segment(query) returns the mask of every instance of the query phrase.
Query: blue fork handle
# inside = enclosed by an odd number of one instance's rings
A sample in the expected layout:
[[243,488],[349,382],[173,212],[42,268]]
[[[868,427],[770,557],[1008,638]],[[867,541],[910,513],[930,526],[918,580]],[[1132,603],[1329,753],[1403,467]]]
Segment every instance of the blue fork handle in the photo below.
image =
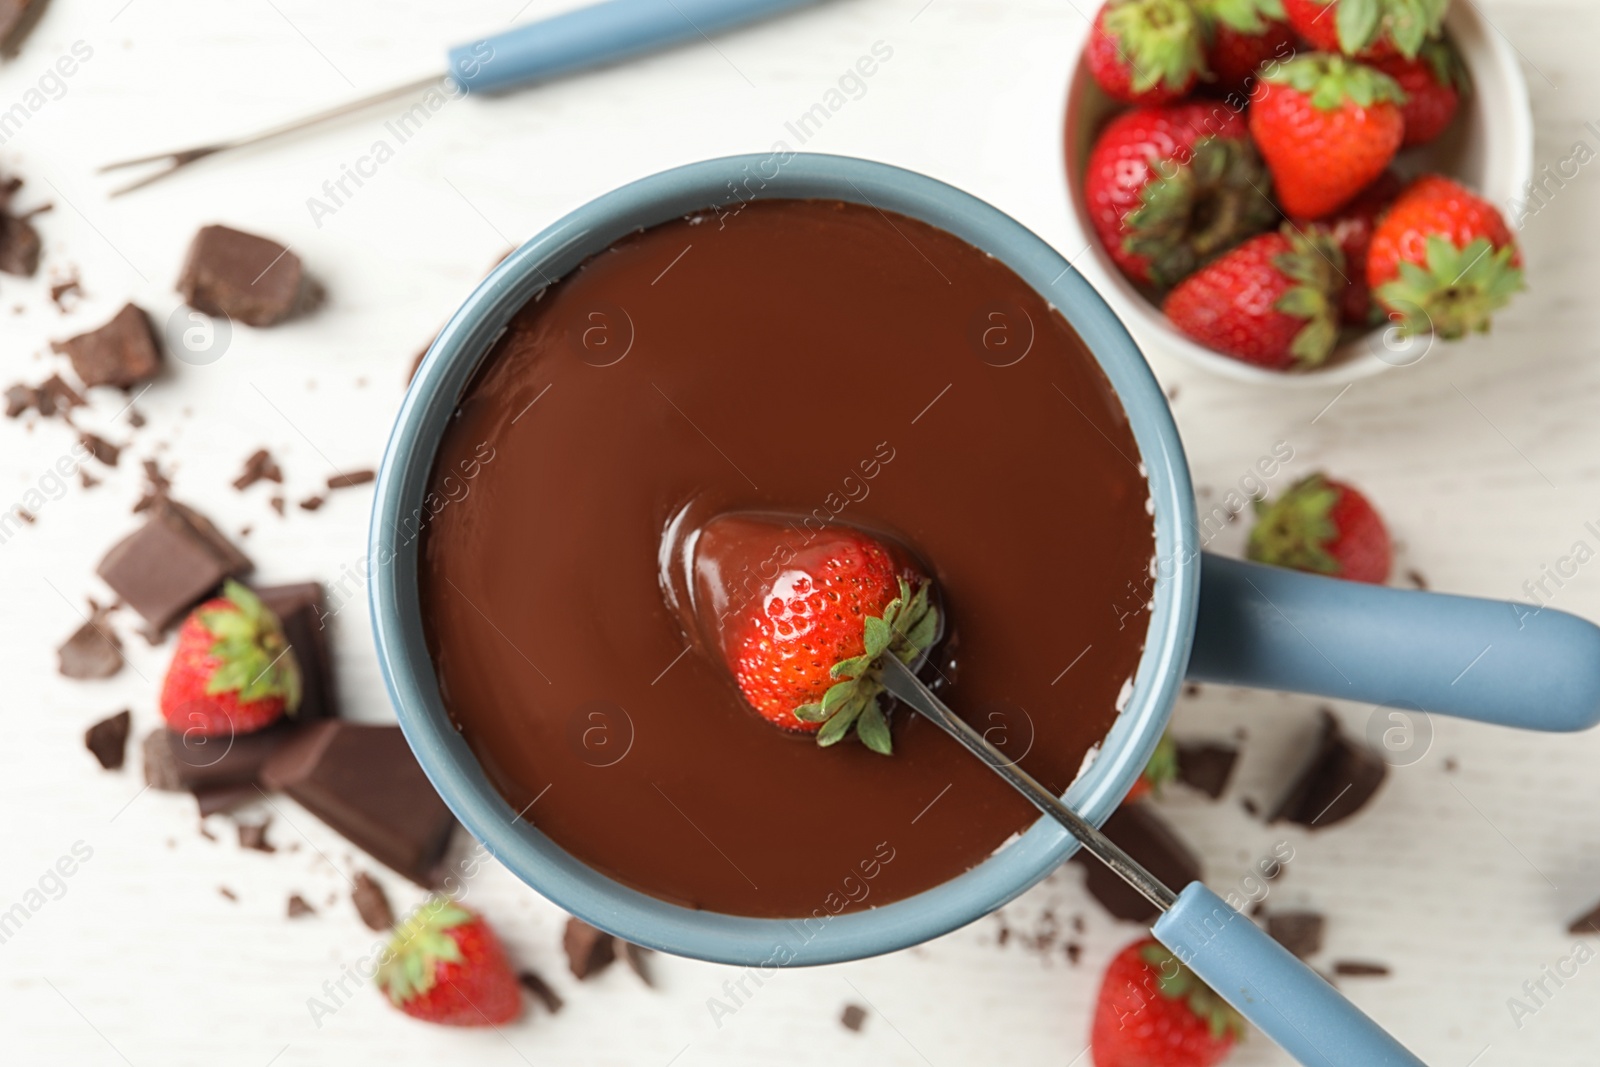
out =
[[1575,616],[1535,605],[1380,587],[1204,555],[1197,629],[1188,674],[1196,680],[1291,691],[1422,710],[1489,723],[1547,731],[1579,731],[1600,723],[1600,627]]
[[528,24],[454,48],[449,52],[449,76],[467,92],[493,93],[689,40],[699,40],[739,25],[816,2],[812,0],[609,0]]
[[1259,1030],[1306,1067],[1427,1067],[1423,1062],[1343,996],[1335,988],[1206,887],[1195,882],[1184,889],[1175,905],[1154,925],[1153,935]]

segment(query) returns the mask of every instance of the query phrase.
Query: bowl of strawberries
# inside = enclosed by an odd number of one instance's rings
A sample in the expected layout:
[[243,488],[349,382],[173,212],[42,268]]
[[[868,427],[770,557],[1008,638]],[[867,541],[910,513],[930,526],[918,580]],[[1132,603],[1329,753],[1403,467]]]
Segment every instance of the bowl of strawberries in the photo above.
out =
[[1438,340],[1455,341],[1484,331],[1525,284],[1515,208],[1532,178],[1533,127],[1526,86],[1513,49],[1471,2],[1444,0],[1107,0],[1097,14],[1071,80],[1065,116],[1065,169],[1077,246],[1093,254],[1076,258],[1147,349],[1163,350],[1237,380],[1288,384],[1338,384],[1421,360]]

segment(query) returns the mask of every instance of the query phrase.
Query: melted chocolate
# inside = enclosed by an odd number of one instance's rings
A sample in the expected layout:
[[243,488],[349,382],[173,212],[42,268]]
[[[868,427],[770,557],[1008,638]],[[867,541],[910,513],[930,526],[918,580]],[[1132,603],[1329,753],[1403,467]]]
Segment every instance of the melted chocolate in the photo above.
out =
[[876,756],[852,739],[829,750],[769,725],[742,701],[724,665],[688,633],[669,564],[698,525],[727,511],[787,512],[886,532],[928,565],[949,620],[938,665],[946,698],[1051,789],[1064,790],[1109,727],[1142,650],[1148,619],[1140,602],[1154,550],[1147,489],[1124,412],[1074,330],[1007,267],[941,230],[865,207],[810,201],[758,201],[732,216],[676,220],[625,238],[551,287],[518,314],[467,391],[435,459],[436,513],[425,529],[420,577],[424,619],[445,706],[507,802],[575,857],[641,891],[690,906],[749,916],[788,917],[881,905],[935,886],[974,866],[1036,818],[1035,809],[926,720],[895,710],[893,757]]

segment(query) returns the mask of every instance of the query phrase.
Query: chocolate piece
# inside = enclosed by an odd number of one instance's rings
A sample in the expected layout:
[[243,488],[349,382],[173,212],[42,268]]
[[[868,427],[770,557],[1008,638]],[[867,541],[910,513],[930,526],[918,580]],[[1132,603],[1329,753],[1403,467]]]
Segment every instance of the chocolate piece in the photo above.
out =
[[25,38],[42,15],[48,0],[0,0],[0,54],[9,58],[16,54]]
[[[1123,804],[1111,815],[1102,828],[1105,834],[1159,880],[1169,886],[1184,886],[1202,877],[1200,860],[1148,803]],[[1125,921],[1149,924],[1160,914],[1156,907],[1103,864],[1080,851],[1072,860],[1086,867],[1086,888],[1110,915]]]
[[1387,965],[1362,961],[1342,961],[1334,962],[1334,973],[1339,976],[1352,977],[1385,977],[1391,975],[1391,970]]
[[51,348],[69,358],[78,377],[86,386],[109,385],[125,388],[132,388],[154,377],[161,368],[161,352],[147,315],[142,309],[129,302],[104,326],[61,342],[54,342]]
[[532,995],[542,1003],[551,1014],[559,1012],[563,1006],[563,1000],[538,973],[530,970],[525,970],[518,973],[518,981]]
[[80,467],[79,470],[80,483],[83,489],[87,489],[92,488],[100,484],[100,480],[91,475],[86,468]]
[[141,428],[146,425],[146,419],[140,410],[134,407],[130,406],[126,416],[129,425],[136,429]]
[[198,813],[202,820],[211,815],[226,812],[261,797],[262,793],[253,782],[240,784],[201,786],[192,790],[197,803]]
[[268,480],[279,483],[283,480],[281,470],[266,449],[258,449],[246,459],[242,472],[232,483],[235,489],[242,491],[261,480]]
[[316,914],[314,907],[307,902],[299,893],[290,895],[287,904],[287,917],[293,919]]
[[338,474],[327,479],[327,485],[330,490],[352,487],[372,482],[375,478],[375,471],[368,469],[364,469],[351,472]]
[[218,225],[203,226],[192,242],[177,287],[187,303],[200,311],[260,327],[271,326],[315,305],[321,298],[320,288],[306,275],[299,257],[273,240]]
[[6,404],[5,413],[8,418],[17,418],[35,405],[35,390],[31,387],[21,383],[15,383],[7,388],[5,396]]
[[302,686],[301,704],[296,714],[297,721],[306,722],[338,716],[338,701],[326,620],[328,616],[320,583],[306,582],[256,588],[256,592],[265,606],[277,616],[300,667]]
[[1411,569],[1406,572],[1406,577],[1417,589],[1426,591],[1430,588],[1429,584],[1424,575],[1419,571],[1415,569]]
[[155,631],[163,631],[175,620],[221,584],[226,577],[242,577],[251,571],[253,564],[205,518],[184,505],[164,499],[151,503],[152,515],[145,525],[116,544],[99,563],[96,571],[120,597],[142,615]]
[[241,823],[237,827],[239,843],[242,848],[271,853],[277,850],[267,839],[267,831],[271,821],[270,818],[260,823],[253,824]]
[[219,886],[218,891],[223,897],[231,902],[237,902],[239,898],[233,890],[226,886]]
[[382,933],[391,931],[395,923],[391,906],[381,884],[366,872],[358,872],[355,877],[355,883],[352,893],[352,900],[362,920],[370,929]]
[[124,663],[120,639],[110,626],[107,619],[110,609],[101,607],[90,600],[91,615],[58,649],[58,669],[63,676],[79,680],[102,679],[117,675]]
[[1272,913],[1267,916],[1266,928],[1269,935],[1298,958],[1304,960],[1321,950],[1326,922],[1325,917],[1318,913],[1306,911],[1291,912]]
[[93,433],[83,432],[80,436],[80,441],[95,459],[104,465],[113,467],[117,466],[122,448]]
[[[37,270],[42,249],[42,243],[37,231],[26,219],[0,213],[0,272],[30,278]],[[5,0],[0,0],[1,7]]]
[[455,825],[454,818],[421,769],[397,726],[357,724],[334,720],[309,724],[294,741],[271,756],[262,769],[262,781],[270,788],[282,790],[374,858],[426,888],[437,884],[438,866]]
[[1288,821],[1314,830],[1331,826],[1356,814],[1371,800],[1387,776],[1388,764],[1362,743],[1345,737],[1333,713],[1323,708],[1321,734],[1315,750],[1269,819],[1270,823]]
[[653,976],[646,961],[650,950],[620,938],[615,939],[614,948],[628,966],[647,987],[654,988],[655,984]]
[[1181,782],[1206,794],[1213,799],[1220,798],[1230,778],[1239,754],[1238,749],[1232,746],[1217,744],[1201,744],[1187,745],[1179,744],[1178,749],[1178,777]]
[[281,517],[285,515],[285,498],[280,494],[275,494],[269,499],[269,504],[276,513]]
[[86,401],[81,394],[58,375],[53,375],[36,388],[35,404],[41,415],[48,417],[60,412],[64,415],[72,408],[84,406]]
[[108,718],[96,723],[89,728],[85,736],[85,745],[105,770],[116,770],[122,767],[125,760],[126,744],[130,729],[131,711],[123,710]]
[[1591,911],[1572,922],[1568,928],[1569,933],[1577,935],[1600,935],[1600,904],[1597,904]]
[[306,729],[292,721],[281,721],[265,729],[247,734],[206,738],[194,733],[186,734],[163,727],[152,731],[143,742],[145,779],[153,789],[169,791],[189,791],[210,796],[212,790],[241,788],[249,790],[248,796],[260,796],[255,786],[265,761]]
[[313,495],[299,502],[299,507],[304,510],[309,512],[313,512],[319,509],[325,502],[321,496]]
[[615,958],[615,938],[575,917],[570,917],[564,930],[563,945],[572,975],[581,980],[586,980],[611,965]]
[[77,277],[73,276],[50,286],[50,296],[52,301],[62,313],[69,312],[68,297],[81,297],[83,292],[81,284]]
[[867,1010],[857,1004],[849,1004],[844,1007],[840,1017],[840,1022],[843,1027],[853,1032],[860,1032],[867,1017]]

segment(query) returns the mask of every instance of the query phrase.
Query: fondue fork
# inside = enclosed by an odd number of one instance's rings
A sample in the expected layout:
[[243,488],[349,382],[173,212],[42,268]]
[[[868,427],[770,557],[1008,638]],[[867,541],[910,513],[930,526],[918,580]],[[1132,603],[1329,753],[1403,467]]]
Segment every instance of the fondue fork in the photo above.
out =
[[1426,1067],[1420,1060],[1296,957],[1198,881],[1175,893],[953,712],[895,656],[883,656],[882,682],[891,694],[939,726],[1075,837],[1083,847],[1163,912],[1151,930],[1154,936],[1241,1014],[1305,1067]]

